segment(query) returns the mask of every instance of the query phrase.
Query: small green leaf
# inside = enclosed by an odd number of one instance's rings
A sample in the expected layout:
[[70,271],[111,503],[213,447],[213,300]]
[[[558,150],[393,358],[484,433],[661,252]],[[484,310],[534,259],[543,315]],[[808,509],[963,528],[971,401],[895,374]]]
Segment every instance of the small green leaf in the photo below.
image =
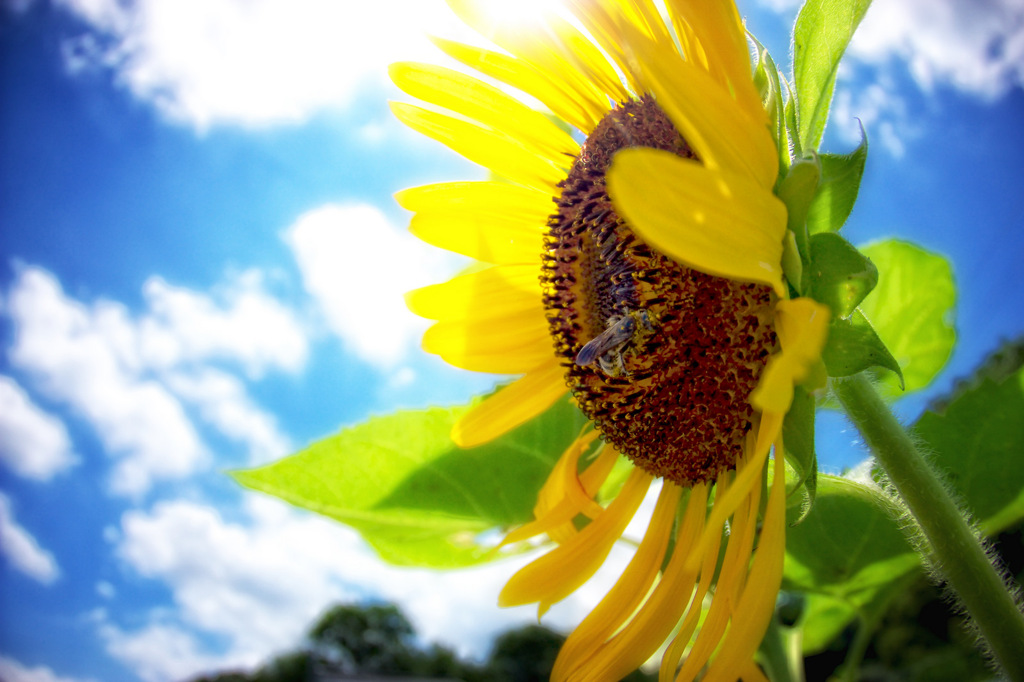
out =
[[450,428],[466,408],[438,408],[400,412],[371,419],[318,442],[292,456],[260,468],[234,472],[235,479],[244,485],[337,520],[356,529],[387,562],[440,569],[466,566],[498,558],[478,537],[485,530],[529,522],[538,491],[556,460],[578,434],[586,419],[565,399],[535,419],[488,444],[464,450],[450,442]]
[[873,367],[881,367],[892,370],[902,383],[901,369],[866,317],[857,309],[849,319],[834,319],[830,325],[829,336],[823,354],[823,359],[829,376],[836,377],[849,376]]
[[[889,240],[862,247],[861,251],[875,264],[880,274],[877,288],[860,304],[860,309],[871,322],[878,334],[902,369],[907,392],[918,390],[928,385],[943,367],[951,355],[956,337],[953,321],[956,291],[950,264],[943,256],[929,252],[915,245],[897,240]],[[881,376],[879,388],[884,395],[899,397],[902,393],[894,377]]]
[[1024,518],[1024,468],[1019,464],[1024,445],[1024,370],[1020,370],[998,383],[986,378],[977,386],[964,392],[949,404],[942,413],[926,412],[915,425],[913,431],[933,454],[933,461],[944,471],[944,477],[956,491],[986,534],[992,534],[1008,527]]
[[797,118],[801,150],[808,151],[817,149],[824,131],[832,98],[838,66],[850,40],[870,4],[870,0],[807,0],[798,15],[793,34],[794,83],[797,94]]
[[845,223],[851,213],[857,198],[867,156],[868,144],[866,134],[861,126],[862,141],[856,150],[847,155],[825,154],[820,155],[822,177],[818,192],[809,208],[807,216],[807,228],[810,234],[838,231]]
[[842,237],[832,232],[814,234],[810,240],[810,262],[803,270],[803,293],[830,307],[834,318],[848,318],[860,303],[875,286],[878,280],[878,271],[872,262]]
[[800,523],[812,507],[816,492],[817,468],[814,446],[815,398],[800,386],[795,386],[793,401],[789,411],[786,415],[783,426],[783,440],[786,452],[786,461],[797,472],[796,486],[793,493],[803,492],[800,513],[796,518],[792,519],[792,523]]
[[785,588],[827,595],[857,606],[869,603],[879,591],[896,577],[920,566],[919,558],[908,543],[895,519],[898,512],[880,491],[844,478],[819,474],[816,504],[802,523],[787,530],[785,573]]
[[813,655],[825,650],[850,622],[856,618],[858,612],[856,607],[844,600],[822,594],[807,593],[803,615],[798,624],[802,633],[801,650],[805,656]]

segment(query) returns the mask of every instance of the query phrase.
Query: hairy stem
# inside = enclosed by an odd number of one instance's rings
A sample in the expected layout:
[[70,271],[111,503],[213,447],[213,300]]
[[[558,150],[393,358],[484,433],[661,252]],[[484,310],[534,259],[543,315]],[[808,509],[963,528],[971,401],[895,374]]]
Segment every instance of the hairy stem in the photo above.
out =
[[1011,680],[1024,682],[1024,619],[1003,577],[990,560],[981,541],[930,465],[923,457],[884,401],[867,378],[862,374],[834,381],[834,390],[849,417],[857,427],[923,533],[935,564],[974,623],[997,663]]

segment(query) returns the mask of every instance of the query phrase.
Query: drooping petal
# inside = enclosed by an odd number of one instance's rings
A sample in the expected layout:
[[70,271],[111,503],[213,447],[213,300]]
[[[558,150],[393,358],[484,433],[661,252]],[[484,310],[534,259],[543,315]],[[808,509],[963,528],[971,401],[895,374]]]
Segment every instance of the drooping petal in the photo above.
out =
[[[563,679],[567,671],[575,668],[612,635],[634,612],[648,592],[658,573],[683,489],[671,482],[665,482],[646,534],[629,565],[609,592],[567,639],[560,652],[551,676],[553,680]],[[695,515],[703,514],[703,510],[697,509],[700,502],[700,492],[696,492],[694,500],[694,509],[685,515],[679,541],[684,541],[689,536],[695,536],[699,526]]]
[[632,518],[647,492],[653,477],[640,469],[634,468],[619,494],[604,512],[568,541],[522,568],[510,579],[499,596],[499,606],[509,606],[538,602],[540,614],[572,593],[598,570]]
[[690,598],[695,584],[700,563],[690,569],[688,560],[694,538],[700,536],[704,530],[708,487],[700,483],[692,489],[680,534],[661,579],[632,619],[608,641],[574,656],[560,665],[561,653],[552,674],[552,682],[617,682],[649,658],[670,633]]
[[570,135],[541,113],[529,107],[498,89],[479,80],[453,70],[434,65],[404,62],[390,64],[389,74],[393,82],[406,93],[423,100],[458,113],[516,140],[553,163],[568,168],[580,147]]
[[[734,608],[736,614],[721,646],[721,654],[713,661],[705,679],[709,682],[733,682],[741,673],[745,665],[752,660],[772,616],[776,598],[780,588],[783,572],[785,549],[785,466],[783,457],[777,453],[774,465],[774,478],[770,492],[758,549],[754,556],[749,578],[739,599]],[[776,453],[783,452],[781,438],[776,444]]]
[[451,437],[456,444],[462,447],[470,447],[485,443],[528,421],[545,410],[566,392],[562,368],[557,359],[551,357],[521,378],[490,396],[458,420],[452,430]]
[[809,298],[803,297],[795,299],[779,301],[776,307],[776,330],[779,337],[781,351],[770,358],[758,386],[751,396],[751,403],[761,412],[783,414],[789,410],[793,396],[793,387],[805,378],[814,364],[819,361],[827,338],[830,315],[829,308]]
[[722,171],[713,171],[696,162],[660,150],[633,148],[618,152],[606,177],[609,194],[618,212],[646,242],[677,261],[705,273],[745,281],[759,282],[772,286],[780,296],[784,294],[781,263],[786,221],[786,208],[771,192],[760,187],[745,177]]
[[579,458],[598,435],[597,431],[591,430],[581,435],[563,452],[538,496],[538,502],[534,509],[535,520],[508,533],[500,545],[504,545],[519,542],[550,531],[560,525],[568,523],[578,515],[584,513],[594,518],[603,511],[584,488],[577,474]]
[[405,103],[391,101],[390,106],[393,113],[398,119],[411,128],[442,143],[471,161],[490,169],[496,174],[515,182],[547,192],[554,192],[557,184],[564,176],[564,171],[549,160],[505,135],[457,118]]

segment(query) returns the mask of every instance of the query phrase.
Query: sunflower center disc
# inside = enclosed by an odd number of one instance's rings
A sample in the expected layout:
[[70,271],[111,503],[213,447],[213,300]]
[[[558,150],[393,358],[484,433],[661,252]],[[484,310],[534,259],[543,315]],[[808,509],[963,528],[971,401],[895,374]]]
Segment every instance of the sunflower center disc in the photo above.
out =
[[776,343],[770,287],[708,275],[679,264],[645,244],[616,213],[606,192],[605,174],[615,152],[626,147],[653,147],[696,160],[696,156],[662,111],[648,98],[617,106],[593,130],[561,188],[556,213],[549,220],[542,271],[545,304],[550,331],[566,372],[566,381],[584,413],[593,420],[604,438],[646,471],[684,485],[715,479],[723,471],[734,467],[752,427],[753,412],[748,400]]

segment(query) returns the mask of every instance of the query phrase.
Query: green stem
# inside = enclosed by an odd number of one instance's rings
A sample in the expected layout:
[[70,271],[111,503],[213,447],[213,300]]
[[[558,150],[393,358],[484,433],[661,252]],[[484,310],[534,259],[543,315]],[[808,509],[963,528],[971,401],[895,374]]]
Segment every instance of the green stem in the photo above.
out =
[[867,378],[861,374],[850,378],[834,380],[834,389],[847,414],[857,427],[918,525],[928,543],[935,563],[971,618],[1004,673],[1012,680],[1024,682],[1024,616],[1018,608],[1001,575],[989,560],[981,541],[933,470]]

